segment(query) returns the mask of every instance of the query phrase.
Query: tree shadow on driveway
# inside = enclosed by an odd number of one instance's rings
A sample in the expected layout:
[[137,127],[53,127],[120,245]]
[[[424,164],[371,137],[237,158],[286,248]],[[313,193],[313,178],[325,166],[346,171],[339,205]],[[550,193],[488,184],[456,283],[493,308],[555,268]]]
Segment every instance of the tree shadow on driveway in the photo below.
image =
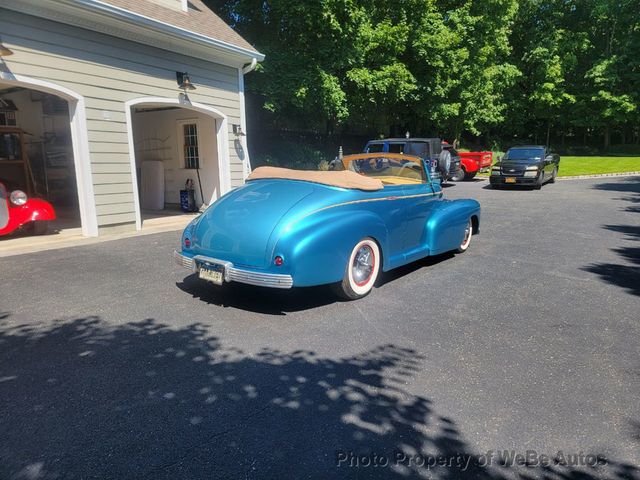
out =
[[275,315],[286,315],[286,313],[308,310],[340,301],[334,292],[327,286],[286,289],[277,289],[248,285],[234,282],[218,286],[200,279],[197,274],[192,274],[176,285],[179,289],[206,303],[226,307],[231,307],[262,314]]
[[[232,282],[220,286],[214,285],[200,279],[196,273],[175,284],[179,289],[206,303],[224,307],[230,307],[262,314],[273,315],[286,315],[287,313],[307,310],[339,302],[345,301],[334,292],[329,285],[288,289],[277,289],[261,287]],[[438,255],[424,258],[386,272],[381,272],[376,287],[380,287],[397,279],[421,269],[430,267],[454,257],[453,251]],[[376,295],[376,288],[370,294]]]
[[635,176],[633,177],[619,177],[618,181],[603,183],[596,184],[591,187],[597,190],[607,191],[611,191],[627,193],[633,193],[640,194],[640,176]]
[[[584,267],[583,270],[597,274],[600,278],[608,283],[619,286],[634,295],[640,296],[640,267],[633,265],[609,263],[596,263]],[[640,177],[623,177],[620,182],[598,184],[593,186],[594,189],[627,193],[631,194],[617,199],[633,203],[640,203]],[[640,225],[605,225],[601,227],[620,235],[621,240],[632,241],[640,241]],[[640,265],[640,248],[624,246],[612,250],[629,263]],[[632,213],[640,213],[640,209],[633,207],[626,207],[625,211]]]
[[[282,352],[268,348],[251,355],[224,345],[201,324],[176,329],[150,320],[112,326],[95,317],[53,323],[48,329],[0,326],[0,479],[48,479],[59,478],[170,479],[265,478],[270,479],[325,478],[416,478],[553,479],[640,478],[638,470],[632,465],[613,462],[594,468],[553,465],[545,468],[480,467],[472,462],[467,468],[455,465],[428,470],[420,460],[395,462],[397,458],[440,454],[447,458],[472,454],[454,420],[438,415],[428,397],[410,394],[404,387],[425,360],[413,350],[387,344],[348,358],[321,358],[309,351]],[[389,460],[386,466],[365,465],[374,455]],[[358,457],[359,467],[344,459]]]

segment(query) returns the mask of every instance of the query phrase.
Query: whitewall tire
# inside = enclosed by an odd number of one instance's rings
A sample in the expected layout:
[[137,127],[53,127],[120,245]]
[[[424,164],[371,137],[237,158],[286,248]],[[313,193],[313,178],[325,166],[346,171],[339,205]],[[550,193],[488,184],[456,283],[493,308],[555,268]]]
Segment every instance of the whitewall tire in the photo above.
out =
[[345,298],[350,299],[357,299],[366,296],[372,289],[377,279],[380,270],[381,262],[381,256],[379,247],[373,239],[369,238],[365,238],[355,245],[350,255],[342,282],[336,285],[338,293]]
[[473,227],[471,219],[469,219],[465,227],[464,236],[462,242],[458,248],[458,252],[461,253],[465,252],[468,248],[470,244],[473,233]]

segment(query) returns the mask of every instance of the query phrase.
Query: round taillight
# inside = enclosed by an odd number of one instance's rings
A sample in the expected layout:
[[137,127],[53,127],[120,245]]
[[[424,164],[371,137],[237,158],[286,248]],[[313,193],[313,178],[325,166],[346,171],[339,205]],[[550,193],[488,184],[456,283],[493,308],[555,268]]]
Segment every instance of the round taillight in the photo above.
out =
[[190,248],[191,244],[191,242],[189,238],[185,238],[184,243],[184,244],[186,248]]
[[274,264],[277,266],[282,266],[284,261],[282,257],[280,256],[276,256],[274,260]]

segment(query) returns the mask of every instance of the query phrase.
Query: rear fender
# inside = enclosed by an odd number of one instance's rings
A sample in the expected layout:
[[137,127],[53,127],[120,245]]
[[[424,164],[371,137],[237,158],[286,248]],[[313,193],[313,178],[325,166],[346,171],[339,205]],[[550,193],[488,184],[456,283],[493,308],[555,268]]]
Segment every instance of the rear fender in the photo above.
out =
[[383,258],[383,270],[386,262],[384,253],[387,249],[388,236],[385,224],[378,216],[371,212],[341,209],[340,211],[331,209],[311,216],[299,222],[299,224],[281,237],[276,244],[274,255],[282,255],[294,282],[294,286],[307,286],[333,283],[342,280],[349,257],[354,246],[365,237],[372,237],[380,246]]
[[425,238],[431,255],[435,255],[456,249],[463,242],[465,227],[470,218],[475,217],[474,228],[474,233],[479,232],[480,209],[480,205],[477,201],[470,199],[461,199],[441,202],[429,218],[426,224]]
[[465,172],[470,173],[472,173],[478,171],[480,167],[476,161],[465,157],[461,157],[461,165],[465,171]]

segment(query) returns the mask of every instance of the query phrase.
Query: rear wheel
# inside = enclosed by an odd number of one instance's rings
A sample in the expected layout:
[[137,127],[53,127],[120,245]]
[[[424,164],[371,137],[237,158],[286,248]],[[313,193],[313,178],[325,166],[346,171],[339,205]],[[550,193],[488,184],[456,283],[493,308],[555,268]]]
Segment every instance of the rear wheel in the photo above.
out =
[[473,228],[472,221],[473,220],[469,219],[465,228],[464,236],[462,242],[457,250],[460,253],[464,253],[468,248],[471,242],[471,238],[473,233]]
[[476,171],[470,173],[465,171],[464,180],[469,180],[473,179],[476,175],[477,173],[477,169]]
[[456,182],[465,180],[467,177],[467,175],[463,168],[460,168],[451,178],[451,180]]
[[380,250],[376,242],[370,238],[366,238],[357,243],[352,251],[347,264],[343,280],[335,286],[337,293],[344,298],[352,300],[364,297],[370,292],[378,276],[380,268],[381,260]]

